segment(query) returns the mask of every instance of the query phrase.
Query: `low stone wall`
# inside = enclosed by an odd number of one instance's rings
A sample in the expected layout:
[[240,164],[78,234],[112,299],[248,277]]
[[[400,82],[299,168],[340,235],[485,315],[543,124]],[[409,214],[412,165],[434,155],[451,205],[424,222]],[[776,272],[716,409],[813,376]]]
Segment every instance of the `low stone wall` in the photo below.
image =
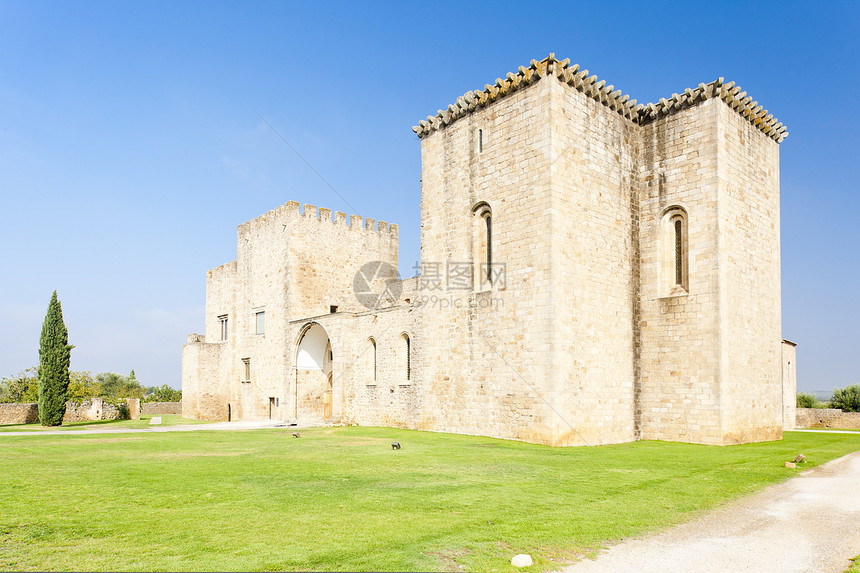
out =
[[38,403],[2,403],[0,406],[0,425],[33,423],[38,422]]
[[[102,398],[93,398],[79,404],[72,402],[67,402],[62,422],[69,422],[124,419],[128,416],[127,408],[122,408],[112,404],[104,402]],[[0,408],[0,425],[11,424],[38,423],[39,419],[37,403],[1,403]]]
[[830,409],[796,408],[796,426],[799,428],[827,428],[850,429],[860,429],[860,412],[844,412],[840,409]]
[[127,412],[123,409],[109,403],[105,403],[102,398],[94,398],[83,402],[79,405],[74,402],[67,402],[63,422],[91,421],[100,420],[113,420],[126,418]]
[[150,402],[141,404],[141,415],[161,415],[170,414],[181,415],[182,411],[182,405],[181,400],[177,402]]

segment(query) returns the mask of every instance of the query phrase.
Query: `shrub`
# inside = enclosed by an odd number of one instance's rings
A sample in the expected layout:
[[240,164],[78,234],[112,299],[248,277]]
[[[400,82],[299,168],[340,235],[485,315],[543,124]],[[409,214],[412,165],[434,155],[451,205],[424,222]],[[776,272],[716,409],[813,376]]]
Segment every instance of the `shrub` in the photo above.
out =
[[30,403],[37,402],[38,398],[38,376],[36,367],[31,367],[13,376],[0,379],[0,403]]
[[796,406],[799,408],[814,408],[821,407],[821,403],[816,400],[812,394],[804,393],[798,393],[796,396]]
[[70,374],[70,383],[67,392],[67,400],[75,402],[79,404],[94,397],[101,397],[101,388],[98,382],[95,380],[90,372],[78,372],[72,371]]
[[144,398],[143,402],[174,402],[181,401],[182,395],[181,390],[174,389],[167,385],[163,385],[160,387],[153,387],[147,388],[147,393]]
[[136,378],[133,369],[129,376],[125,376],[111,372],[105,372],[97,374],[96,379],[101,388],[101,396],[111,402],[118,402],[127,398],[138,398],[142,399],[144,396],[144,389]]
[[854,385],[841,389],[834,390],[831,407],[841,409],[846,412],[860,412],[860,385]]

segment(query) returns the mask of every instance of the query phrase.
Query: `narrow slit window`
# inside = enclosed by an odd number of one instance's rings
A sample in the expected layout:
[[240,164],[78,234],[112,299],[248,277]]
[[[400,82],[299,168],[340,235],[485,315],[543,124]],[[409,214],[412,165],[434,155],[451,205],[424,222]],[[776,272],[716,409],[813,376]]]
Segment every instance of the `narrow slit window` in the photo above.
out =
[[481,202],[472,207],[472,259],[473,269],[472,276],[474,289],[479,292],[489,290],[493,285],[493,259],[492,230],[492,212],[490,206],[485,202]]
[[687,212],[680,205],[669,209],[664,213],[662,233],[663,234],[661,252],[662,265],[661,278],[662,287],[667,296],[679,296],[689,291],[689,255],[690,251],[688,219]]
[[228,334],[228,315],[222,315],[218,317],[220,328],[220,340],[223,341],[227,340]]
[[407,382],[411,380],[411,342],[409,337],[405,332],[401,336],[401,350],[402,354],[401,358],[402,362],[402,373],[403,379]]
[[371,337],[368,341],[368,351],[369,355],[367,363],[369,378],[372,382],[376,382],[377,378],[377,346],[374,339]]
[[674,224],[675,254],[675,285],[683,285],[683,225],[680,218],[675,220]]
[[486,222],[486,262],[487,266],[486,273],[486,281],[492,283],[492,217],[488,214],[485,218]]
[[250,358],[242,358],[243,368],[243,382],[250,382],[251,378]]
[[483,130],[479,128],[478,132],[479,148],[479,153],[483,151]]

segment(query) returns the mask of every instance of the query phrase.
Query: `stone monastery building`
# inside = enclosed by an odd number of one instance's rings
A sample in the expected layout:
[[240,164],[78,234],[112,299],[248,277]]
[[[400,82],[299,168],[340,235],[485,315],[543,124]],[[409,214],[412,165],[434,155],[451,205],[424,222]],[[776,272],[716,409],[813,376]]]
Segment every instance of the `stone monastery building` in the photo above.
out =
[[421,140],[421,275],[397,281],[398,226],[387,223],[291,202],[238,226],[237,259],[207,272],[205,335],[192,334],[183,349],[183,416],[208,420],[276,419],[301,424],[377,425],[499,437],[553,445],[609,444],[647,438],[721,445],[781,438],[785,420],[794,419],[793,370],[783,367],[780,286],[779,145],[787,129],[738,86],[719,79],[643,106],[591,74],[551,54],[455,101],[413,128]]

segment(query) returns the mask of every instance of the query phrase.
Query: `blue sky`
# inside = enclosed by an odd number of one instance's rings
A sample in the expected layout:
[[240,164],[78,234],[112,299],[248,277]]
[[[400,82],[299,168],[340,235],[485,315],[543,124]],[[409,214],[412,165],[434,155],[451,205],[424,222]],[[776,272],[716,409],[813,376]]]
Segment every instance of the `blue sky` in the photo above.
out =
[[[49,2],[0,0],[0,317],[0,377],[36,364],[39,331],[52,290],[58,289],[73,345],[74,370],[135,372],[146,385],[180,385],[180,351],[188,333],[202,331],[206,270],[235,258],[235,226],[292,199],[400,224],[400,271],[409,276],[419,248],[420,143],[410,127],[463,94],[552,51],[581,65],[644,103],[722,76],[738,83],[790,128],[790,135],[781,146],[783,335],[798,342],[799,389],[825,390],[860,382],[860,368],[854,354],[860,332],[860,254],[857,133],[860,126],[854,100],[860,92],[860,3],[600,3],[324,2]],[[271,123],[355,209],[350,208],[257,115]]]

